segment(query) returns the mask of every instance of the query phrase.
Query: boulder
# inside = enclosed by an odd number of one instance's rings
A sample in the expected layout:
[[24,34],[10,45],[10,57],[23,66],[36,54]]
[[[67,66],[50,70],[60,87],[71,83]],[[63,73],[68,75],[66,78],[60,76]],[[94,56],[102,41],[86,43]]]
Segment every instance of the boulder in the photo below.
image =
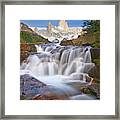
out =
[[47,87],[46,84],[45,84],[42,82],[41,82],[35,78],[27,74],[23,75],[21,75],[20,78],[20,93],[21,99],[30,99],[34,96],[42,91],[44,87]]
[[100,84],[98,83],[93,83],[90,85],[86,85],[88,86],[81,87],[80,91],[81,89],[81,93],[82,92],[85,94],[91,95],[96,97],[96,99],[100,99]]

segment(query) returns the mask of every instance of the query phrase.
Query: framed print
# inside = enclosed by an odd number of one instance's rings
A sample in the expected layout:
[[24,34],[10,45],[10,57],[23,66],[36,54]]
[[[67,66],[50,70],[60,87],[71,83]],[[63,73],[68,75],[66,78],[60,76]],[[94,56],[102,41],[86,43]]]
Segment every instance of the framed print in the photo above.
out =
[[2,2],[1,27],[1,66],[1,118],[6,119],[56,119],[60,118],[73,119],[94,119],[103,118],[119,119],[119,95],[118,91],[119,87],[119,63],[118,59],[119,43],[119,1],[83,1],[16,1]]

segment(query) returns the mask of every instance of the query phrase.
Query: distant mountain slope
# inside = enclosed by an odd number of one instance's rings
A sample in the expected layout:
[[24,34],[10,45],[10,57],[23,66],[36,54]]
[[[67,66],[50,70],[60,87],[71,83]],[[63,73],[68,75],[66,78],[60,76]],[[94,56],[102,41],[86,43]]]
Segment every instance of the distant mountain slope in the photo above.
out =
[[20,23],[20,31],[25,32],[34,33],[35,35],[35,32],[25,24],[24,23]]
[[41,36],[39,35],[30,28],[25,24],[24,23],[20,23],[20,42],[23,43],[31,43],[40,44],[44,44],[49,43],[49,41]]
[[68,45],[74,45],[78,46],[85,45],[89,45],[93,47],[94,48],[99,48],[100,46],[99,47],[99,42],[96,37],[95,35],[91,35],[88,34],[80,36],[78,38],[70,40],[65,40],[61,41],[61,45],[65,46]]

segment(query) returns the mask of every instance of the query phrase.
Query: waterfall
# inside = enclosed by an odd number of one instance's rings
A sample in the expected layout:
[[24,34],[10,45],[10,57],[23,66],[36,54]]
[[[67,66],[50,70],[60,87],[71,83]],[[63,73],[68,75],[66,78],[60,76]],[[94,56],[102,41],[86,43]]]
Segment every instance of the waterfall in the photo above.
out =
[[[22,63],[21,68],[22,73],[23,75],[23,71],[31,73],[37,78],[41,81],[49,85],[52,85],[64,91],[68,91],[73,92],[73,90],[75,94],[75,90],[77,93],[78,91],[74,89],[74,88],[67,85],[69,83],[74,83],[72,82],[81,83],[87,83],[87,79],[94,80],[88,75],[88,71],[94,67],[95,65],[96,64],[92,63],[90,49],[92,48],[88,47],[69,46],[61,46],[49,44],[46,45],[35,45],[36,49],[37,49],[37,53],[31,55],[27,58],[27,62]],[[91,84],[90,82],[89,84]]]
[[38,53],[42,51],[43,51],[43,50],[40,45],[35,45],[36,48]]
[[[54,75],[66,75],[66,76],[70,75],[74,73],[87,73],[93,66],[94,68],[94,63],[91,62],[91,58],[90,47],[83,47],[69,46],[62,48],[64,47],[60,46],[59,47],[58,51],[57,48],[54,46],[53,48],[51,44],[50,46],[48,45],[44,46],[44,48],[43,48],[39,45],[35,45],[35,46],[37,50],[37,54],[31,55],[28,57],[26,65],[24,62],[21,66],[25,66],[20,68],[22,69],[23,68],[31,71],[35,73],[36,73],[36,75],[44,76],[49,75],[49,76]],[[54,51],[54,53],[51,53],[51,51]],[[60,53],[61,51],[62,49],[62,53]]]
[[87,49],[84,60],[85,63],[91,63],[91,55],[90,51],[91,47],[87,47]]
[[66,63],[67,63],[69,55],[69,51],[65,50],[64,50],[61,57],[60,61],[60,65],[62,65]]

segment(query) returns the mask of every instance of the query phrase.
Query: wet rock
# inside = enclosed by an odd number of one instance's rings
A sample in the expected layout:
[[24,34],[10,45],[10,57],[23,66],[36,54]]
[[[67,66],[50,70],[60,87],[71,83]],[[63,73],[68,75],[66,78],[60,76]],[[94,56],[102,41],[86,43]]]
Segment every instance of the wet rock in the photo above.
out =
[[92,78],[88,76],[90,75],[87,74],[77,73],[73,73],[69,76],[73,77],[71,78],[75,80],[80,80],[84,81],[85,78],[85,82],[89,82],[88,83],[90,82]]
[[80,91],[81,90],[84,94],[92,95],[96,97],[96,99],[100,99],[100,84],[98,83],[92,83],[92,84],[87,86],[81,87]]
[[45,91],[44,94],[40,95],[42,94],[38,94],[36,95],[31,99],[36,100],[62,100],[66,99],[67,96],[63,95],[58,95],[54,93],[49,91]]
[[35,95],[41,92],[44,87],[47,87],[46,84],[45,84],[42,82],[41,82],[35,78],[27,74],[23,75],[21,75],[20,78],[20,93],[21,99],[30,99]]

